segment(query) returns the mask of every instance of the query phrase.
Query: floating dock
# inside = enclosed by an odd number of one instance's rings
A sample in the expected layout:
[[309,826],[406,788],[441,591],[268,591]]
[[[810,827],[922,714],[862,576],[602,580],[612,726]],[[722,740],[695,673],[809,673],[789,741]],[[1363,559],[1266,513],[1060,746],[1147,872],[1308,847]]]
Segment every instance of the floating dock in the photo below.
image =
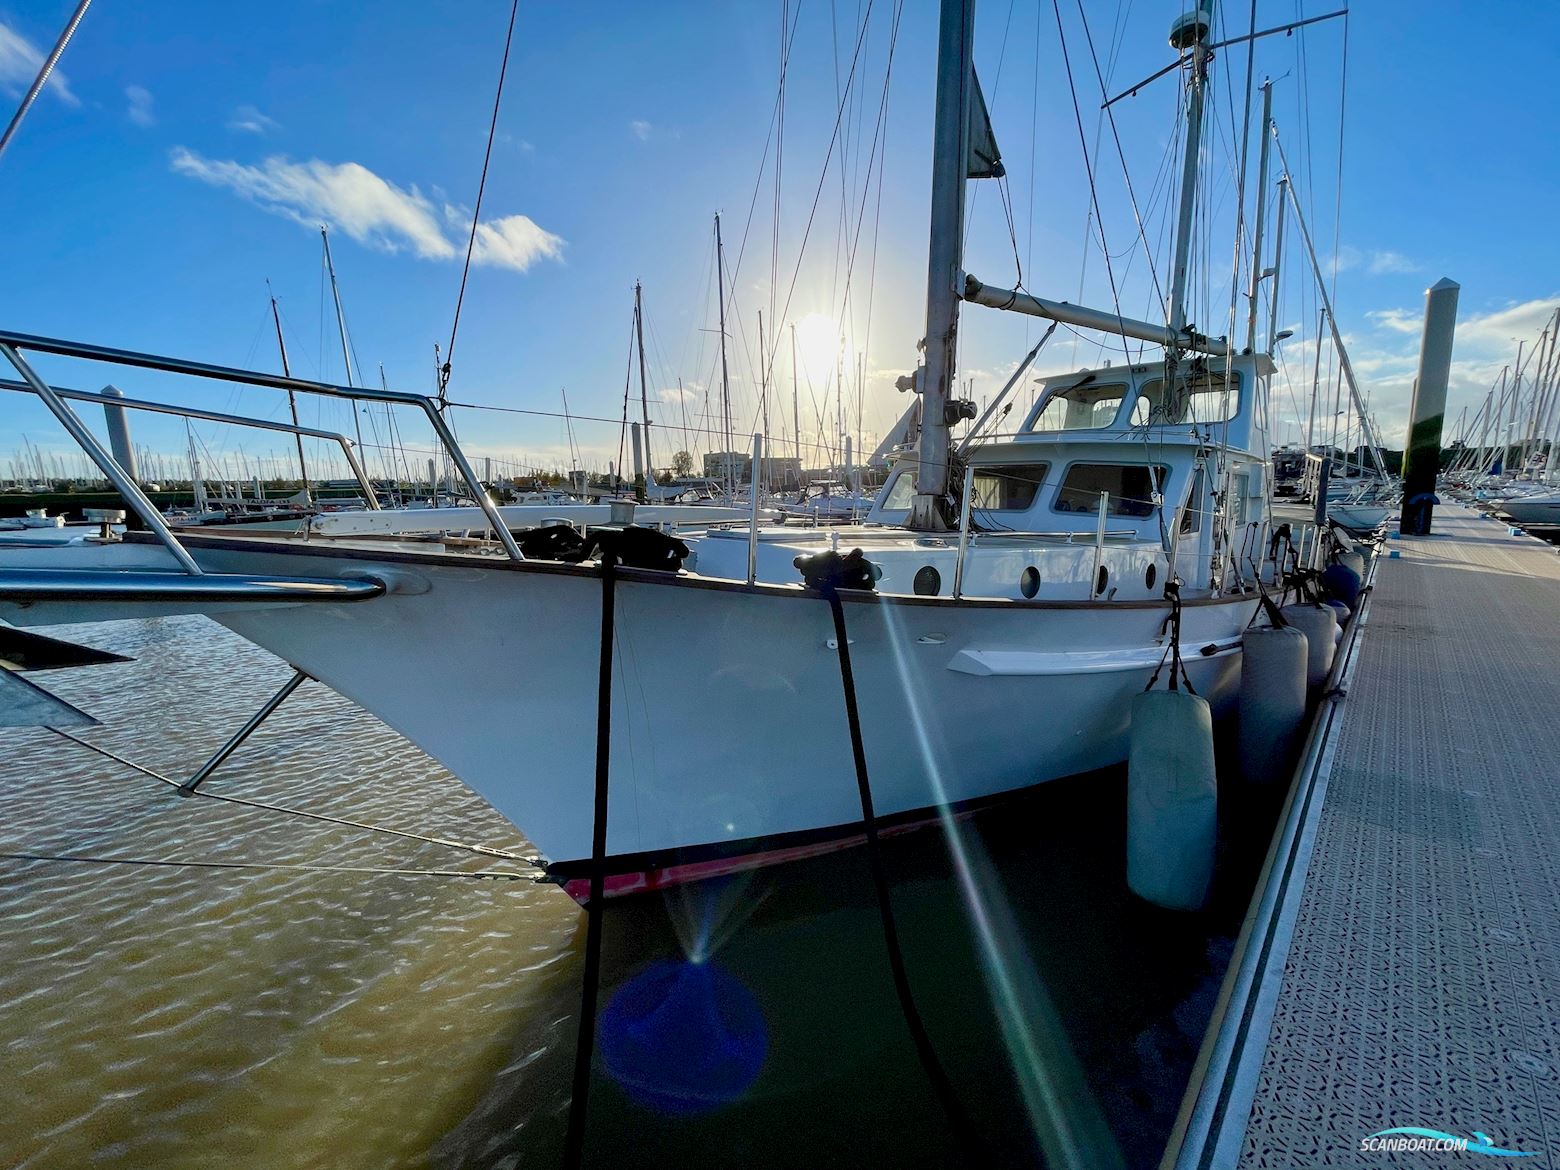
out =
[[[1373,584],[1320,711],[1164,1165],[1175,1170],[1247,1170],[1400,1164],[1488,1155],[1531,1167],[1560,1168],[1560,561],[1553,547],[1466,508],[1439,507],[1432,535],[1388,539],[1376,561]],[[1467,1140],[1466,1155],[1438,1142]]]

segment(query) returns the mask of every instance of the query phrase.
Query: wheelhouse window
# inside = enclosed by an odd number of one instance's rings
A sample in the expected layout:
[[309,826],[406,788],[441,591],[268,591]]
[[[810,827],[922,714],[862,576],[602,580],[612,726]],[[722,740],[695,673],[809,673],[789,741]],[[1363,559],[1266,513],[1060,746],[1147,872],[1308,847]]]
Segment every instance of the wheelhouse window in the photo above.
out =
[[1161,492],[1168,476],[1168,468],[1162,465],[1155,466],[1093,463],[1077,463],[1067,469],[1053,509],[1058,512],[1096,514],[1102,493],[1109,494],[1108,515],[1116,517],[1145,518],[1153,515],[1156,493]]
[[882,511],[907,510],[911,508],[915,494],[915,471],[913,467],[897,472],[882,505]]
[[1191,488],[1180,519],[1179,531],[1183,536],[1200,532],[1202,513],[1205,506],[1204,499],[1205,474],[1203,465],[1198,464]]
[[1017,511],[1029,509],[1033,504],[1049,470],[1049,463],[994,465],[979,466],[975,469],[972,482],[972,508],[981,511]]
[[1199,370],[1193,373],[1190,378],[1178,377],[1175,382],[1176,392],[1167,399],[1162,377],[1146,382],[1133,407],[1132,422],[1134,426],[1220,423],[1233,419],[1238,412],[1240,401],[1240,374],[1233,372]]
[[1092,382],[1082,384],[1076,383],[1050,391],[1029,429],[1033,431],[1052,431],[1098,429],[1110,426],[1115,420],[1126,393],[1125,385],[1099,385]]

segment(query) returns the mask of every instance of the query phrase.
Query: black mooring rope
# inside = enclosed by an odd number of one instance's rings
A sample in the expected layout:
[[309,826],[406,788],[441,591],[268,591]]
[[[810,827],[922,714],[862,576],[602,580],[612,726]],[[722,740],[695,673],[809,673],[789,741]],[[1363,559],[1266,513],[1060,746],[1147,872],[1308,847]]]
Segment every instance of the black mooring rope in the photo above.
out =
[[843,606],[834,584],[825,582],[816,586],[829,604],[835,630],[839,664],[868,854],[893,981],[902,1013],[923,1068],[961,1146],[980,1164],[989,1164],[990,1158],[983,1157],[984,1145],[963,1107],[938,1057],[916,1003],[904,963],[890,891],[881,855],[875,811],[861,728]]
[[1179,680],[1184,681],[1188,694],[1197,695],[1185,666],[1181,652],[1181,635],[1182,603],[1179,580],[1173,579],[1165,585],[1164,596],[1171,604],[1171,612],[1166,622],[1169,630],[1169,644],[1145,687],[1145,692],[1152,690],[1167,661],[1171,662],[1171,670],[1168,680],[1168,689],[1173,692],[1179,689]]
[[578,1170],[582,1163],[598,1000],[607,839],[611,733],[611,703],[617,554],[609,547],[603,547],[601,560],[602,602],[599,663],[593,829],[583,982],[570,1107],[563,1159],[565,1170]]

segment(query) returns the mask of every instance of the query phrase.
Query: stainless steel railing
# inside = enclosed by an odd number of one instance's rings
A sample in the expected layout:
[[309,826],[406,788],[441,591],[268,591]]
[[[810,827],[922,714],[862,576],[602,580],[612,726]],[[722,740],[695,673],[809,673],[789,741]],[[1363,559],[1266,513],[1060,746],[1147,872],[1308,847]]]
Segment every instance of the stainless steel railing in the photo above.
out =
[[[21,352],[42,353],[258,387],[306,393],[355,401],[369,401],[411,406],[421,410],[511,560],[522,562],[525,558],[441,414],[437,403],[427,396],[407,392],[345,386],[72,341],[0,330],[0,354],[16,369],[29,389],[47,405],[72,437],[115,486],[188,574],[199,575],[202,571],[137,484],[86,427],[62,397],[34,371]],[[114,397],[113,404],[128,406],[131,400]]]
[[[376,510],[380,508],[374,487],[354,451],[354,443],[344,434],[306,426],[146,400],[96,392],[73,390],[58,386],[51,386],[55,393],[64,400],[93,402],[110,406],[288,433],[331,441],[339,444],[354,476],[365,493],[367,507]],[[34,393],[29,383],[0,378],[0,390],[27,393]]]

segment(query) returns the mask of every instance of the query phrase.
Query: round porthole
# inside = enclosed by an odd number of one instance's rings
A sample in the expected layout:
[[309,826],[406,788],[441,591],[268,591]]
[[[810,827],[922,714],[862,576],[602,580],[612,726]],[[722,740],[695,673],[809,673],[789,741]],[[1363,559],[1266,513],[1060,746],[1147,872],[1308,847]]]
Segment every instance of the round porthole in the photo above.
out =
[[927,565],[918,570],[913,579],[913,590],[916,595],[925,596],[935,596],[939,594],[941,585],[940,572],[933,566]]
[[1027,599],[1032,599],[1037,596],[1041,585],[1041,576],[1039,570],[1034,565],[1025,569],[1021,575],[1019,584],[1022,595]]
[[1157,579],[1157,565],[1150,563],[1145,572],[1145,587],[1152,590]]
[[1096,596],[1103,595],[1106,591],[1109,581],[1109,571],[1107,567],[1102,565],[1099,569],[1095,591]]

